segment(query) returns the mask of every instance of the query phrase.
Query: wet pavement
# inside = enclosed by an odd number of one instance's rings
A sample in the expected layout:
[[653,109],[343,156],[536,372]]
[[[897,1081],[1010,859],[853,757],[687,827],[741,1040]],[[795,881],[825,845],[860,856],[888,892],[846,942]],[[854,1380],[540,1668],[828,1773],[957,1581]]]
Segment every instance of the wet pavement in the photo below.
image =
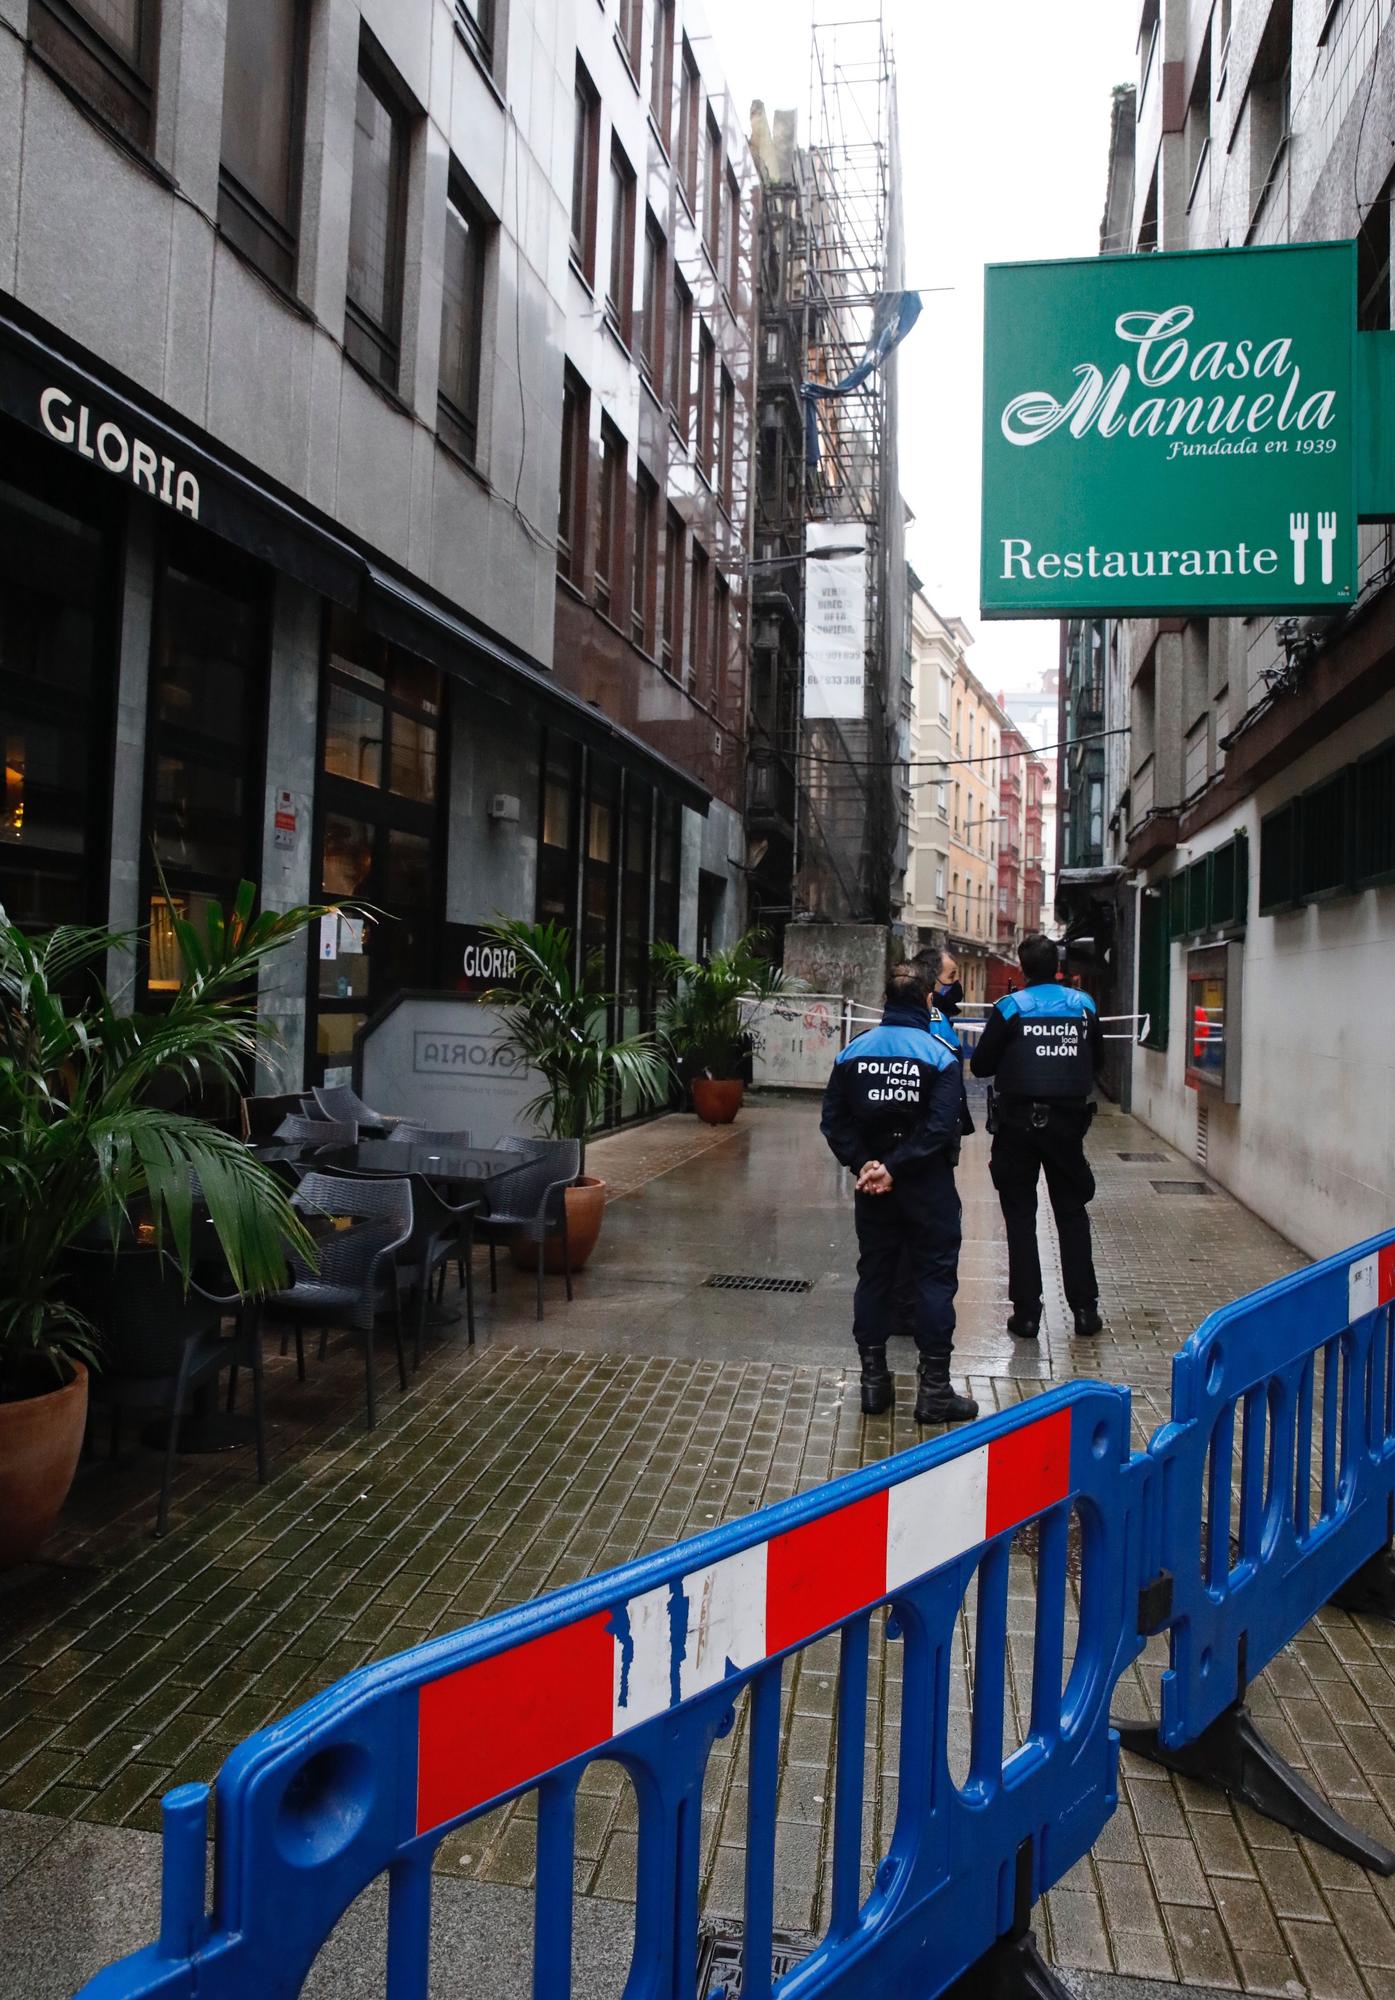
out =
[[[365,1432],[359,1354],[338,1348],[301,1383],[268,1345],[272,1480],[258,1489],[248,1453],[182,1461],[169,1537],[150,1539],[160,1461],[145,1447],[84,1465],[61,1530],[35,1568],[0,1580],[0,1994],[45,2000],[156,1930],[154,1840],[160,1793],[174,1781],[213,1777],[233,1743],[357,1666],[915,1443],[911,1343],[893,1342],[898,1404],[890,1418],[860,1418],[848,1332],[854,1255],[849,1198],[807,1103],[770,1099],[719,1131],[675,1117],[596,1143],[590,1163],[612,1186],[602,1245],[568,1308],[556,1279],[538,1326],[530,1277],[504,1268],[496,1301],[479,1262],[480,1334],[472,1351],[457,1328],[434,1334],[408,1395],[399,1397],[382,1344],[379,1429]],[[1127,1759],[1120,1808],[1091,1856],[1047,1899],[1040,1926],[1057,1963],[1088,1972],[1324,2000],[1375,2000],[1395,1987],[1395,1889],[1199,1788]],[[1100,1194],[1093,1210],[1106,1336],[1088,1343],[1069,1335],[1054,1242],[1043,1230],[1046,1316],[1039,1348],[1006,1336],[1005,1256],[981,1138],[967,1144],[961,1176],[965,1231],[956,1368],[986,1409],[1012,1403],[1078,1371],[1131,1384],[1140,1443],[1165,1411],[1171,1352],[1209,1309],[1299,1264],[1292,1249],[1136,1123],[1106,1111],[1090,1135]],[[1328,1611],[1258,1679],[1250,1700],[1268,1735],[1352,1819],[1395,1844],[1395,1628]],[[835,1647],[821,1641],[790,1670],[777,1863],[777,1925],[815,1930],[827,1910]],[[443,1926],[497,1939],[526,1920],[512,1902],[531,1880],[533,1825],[527,1800],[452,1834],[440,1850]],[[596,1951],[622,1958],[634,1885],[636,1801],[619,1767],[601,1764],[581,1788],[577,1877]],[[745,1718],[715,1749],[704,1806],[704,1902],[710,1915],[739,1912]],[[899,1649],[876,1640],[869,1694],[867,1868],[884,1850],[895,1814]],[[1029,1579],[1024,1556],[1009,1647],[1014,1724],[1024,1724],[1030,1662]],[[956,1757],[966,1742],[971,1651],[968,1623],[952,1707]],[[715,1288],[712,1277],[802,1280],[801,1293]],[[1155,1673],[1121,1685],[1119,1712],[1142,1715]],[[381,1991],[326,1966],[317,1992]],[[376,1934],[369,1899],[349,1915],[360,1938]]]

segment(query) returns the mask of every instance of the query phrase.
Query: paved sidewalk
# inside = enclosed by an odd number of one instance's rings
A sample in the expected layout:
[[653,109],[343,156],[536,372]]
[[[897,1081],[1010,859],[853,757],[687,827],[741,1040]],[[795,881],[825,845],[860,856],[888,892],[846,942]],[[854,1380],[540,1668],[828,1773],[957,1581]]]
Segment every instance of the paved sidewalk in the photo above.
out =
[[[297,1384],[292,1363],[269,1356],[273,1479],[258,1490],[245,1454],[182,1463],[169,1537],[149,1539],[158,1460],[144,1448],[84,1467],[62,1531],[34,1571],[0,1580],[0,1992],[44,2000],[156,1925],[146,1862],[160,1792],[176,1779],[212,1778],[232,1744],[355,1666],[913,1444],[910,1343],[897,1343],[898,1404],[891,1418],[860,1419],[848,1332],[853,1275],[850,1203],[808,1103],[767,1101],[718,1132],[673,1118],[595,1144],[589,1164],[612,1185],[602,1247],[569,1309],[554,1281],[541,1327],[532,1318],[532,1279],[506,1270],[497,1302],[482,1283],[479,1346],[437,1334],[405,1399],[384,1374],[380,1428],[364,1433],[360,1359],[346,1349]],[[1395,1890],[1209,1794],[1130,1763],[1119,1810],[1092,1857],[1046,1900],[1046,1945],[1063,1966],[1318,2000],[1375,2000],[1395,1988]],[[1054,1243],[1043,1243],[1048,1307],[1039,1351],[1005,1335],[1005,1256],[981,1138],[966,1147],[959,1366],[986,1408],[1012,1403],[1078,1371],[1132,1384],[1140,1442],[1164,1412],[1171,1352],[1208,1309],[1299,1264],[1292,1249],[1220,1191],[1159,1191],[1154,1182],[1206,1185],[1202,1176],[1132,1121],[1106,1112],[1090,1137],[1101,1193],[1094,1209],[1107,1337],[1087,1343],[1068,1335]],[[1251,1702],[1272,1739],[1353,1818],[1395,1844],[1395,1628],[1327,1613],[1257,1682]],[[807,1931],[826,1909],[834,1648],[810,1647],[791,1673],[777,1868],[780,1925]],[[625,1934],[636,1847],[634,1796],[618,1766],[600,1765],[582,1790],[577,1887],[610,1910],[594,1919],[612,1946]],[[710,1913],[739,1910],[744,1732],[742,1722],[714,1753],[705,1805],[704,1894]],[[464,1890],[527,1886],[533,1829],[525,1801],[448,1838],[439,1868]],[[895,1817],[899,1687],[896,1647],[877,1641],[870,1691],[868,1856],[881,1855]],[[84,1884],[124,1882],[120,1938],[74,1921]],[[814,1289],[800,1297],[710,1289],[711,1274],[803,1277]],[[1026,1556],[1014,1586],[1025,1598],[1011,1661],[1014,1705],[1026,1704]],[[963,1676],[953,1706],[962,1745],[970,1692]],[[1121,1687],[1121,1708],[1141,1709],[1143,1677]]]

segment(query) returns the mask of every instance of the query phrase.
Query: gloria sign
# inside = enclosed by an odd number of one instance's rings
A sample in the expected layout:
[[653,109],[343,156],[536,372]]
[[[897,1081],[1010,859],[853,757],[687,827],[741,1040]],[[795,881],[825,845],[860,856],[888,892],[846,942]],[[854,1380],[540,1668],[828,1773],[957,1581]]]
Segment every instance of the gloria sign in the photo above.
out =
[[1356,595],[1356,467],[1354,447],[1355,244],[1337,244],[1145,255],[987,268],[985,310],[982,610],[985,617],[1039,617],[1070,613],[1241,614],[1349,604]]

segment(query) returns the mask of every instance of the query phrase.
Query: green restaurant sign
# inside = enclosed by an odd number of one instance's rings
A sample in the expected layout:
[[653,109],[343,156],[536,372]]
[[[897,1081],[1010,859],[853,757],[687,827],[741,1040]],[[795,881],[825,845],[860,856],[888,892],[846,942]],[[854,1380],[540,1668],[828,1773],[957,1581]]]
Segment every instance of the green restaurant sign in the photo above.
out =
[[1343,243],[1142,255],[989,267],[986,271],[982,576],[982,615],[997,618],[1076,614],[1239,614],[1342,607],[1357,597],[1357,418],[1356,245]]

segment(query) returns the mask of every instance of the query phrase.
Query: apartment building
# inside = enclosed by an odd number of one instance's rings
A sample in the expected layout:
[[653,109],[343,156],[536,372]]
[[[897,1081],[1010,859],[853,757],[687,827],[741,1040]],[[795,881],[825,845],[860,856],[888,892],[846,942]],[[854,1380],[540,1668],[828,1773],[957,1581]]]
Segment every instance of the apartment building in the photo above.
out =
[[915,948],[944,946],[949,930],[951,751],[950,725],[957,669],[965,648],[973,641],[968,628],[957,618],[943,619],[917,587],[910,598],[912,672],[910,853],[903,921],[915,931]]
[[[1130,1076],[1132,1109],[1312,1254],[1324,1254],[1387,1223],[1395,1193],[1387,1000],[1395,925],[1395,546],[1385,522],[1360,528],[1360,599],[1336,618],[1112,621],[1080,633],[1080,691],[1103,689],[1106,723],[1129,732],[1109,740],[1102,807],[1104,857],[1130,872],[1122,927],[1136,934],[1136,1005],[1149,1024]],[[1359,279],[1351,311],[1363,332],[1391,327],[1390,217],[1395,190],[1395,24],[1391,0],[1149,0],[1140,8],[1137,91],[1116,97],[1104,249],[1146,251],[1355,238]],[[1086,763],[1071,834],[1095,828]]]
[[950,873],[948,946],[958,960],[966,1001],[981,1002],[989,996],[991,961],[996,957],[1000,807],[1000,753],[1003,730],[1009,726],[1005,713],[968,666],[965,652],[969,642],[967,632],[959,650],[951,699],[949,797],[950,819]]
[[283,1027],[286,1082],[344,1076],[360,1026],[397,991],[457,986],[463,940],[497,913],[560,915],[604,952],[610,982],[642,1013],[648,938],[728,934],[740,923],[745,491],[749,453],[752,171],[696,0],[266,0],[259,7],[127,0],[0,0],[0,549],[7,613],[0,636],[0,900],[27,925],[82,918],[141,933],[128,990],[153,1006],[181,977],[156,863],[177,906],[191,910],[250,875],[271,904],[354,895],[392,913],[362,935],[351,925],[268,977],[262,1005]]

